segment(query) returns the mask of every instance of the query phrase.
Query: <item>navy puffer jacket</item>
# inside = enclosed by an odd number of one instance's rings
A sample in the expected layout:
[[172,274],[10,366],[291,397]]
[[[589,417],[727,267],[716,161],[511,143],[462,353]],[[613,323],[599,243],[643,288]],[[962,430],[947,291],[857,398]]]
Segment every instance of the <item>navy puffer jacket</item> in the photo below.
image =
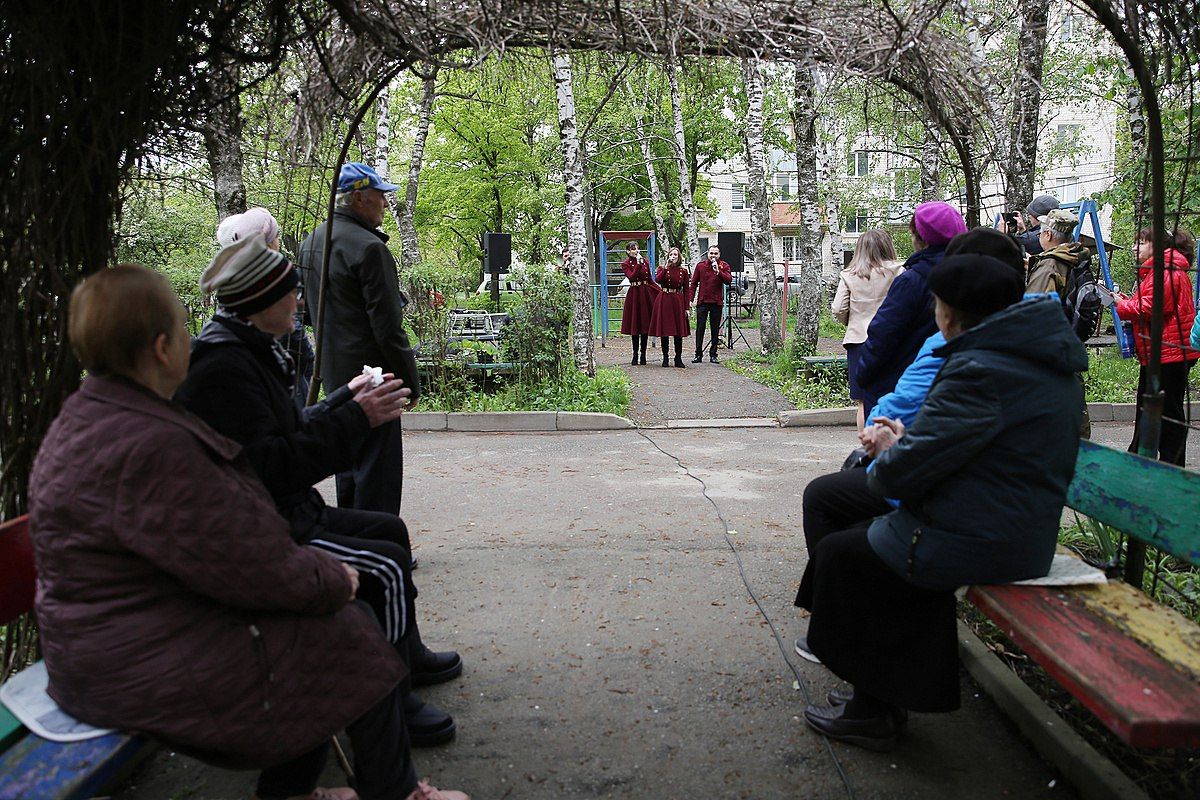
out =
[[1042,296],[1025,300],[989,317],[933,353],[946,358],[916,419],[901,440],[877,459],[868,478],[873,492],[902,501],[902,508],[872,522],[868,536],[874,551],[896,572],[922,588],[941,590],[963,585],[1011,582],[1046,575],[1054,553],[1060,517],[1076,460],[1083,401],[1079,372],[1087,368],[1087,355],[1054,299]]

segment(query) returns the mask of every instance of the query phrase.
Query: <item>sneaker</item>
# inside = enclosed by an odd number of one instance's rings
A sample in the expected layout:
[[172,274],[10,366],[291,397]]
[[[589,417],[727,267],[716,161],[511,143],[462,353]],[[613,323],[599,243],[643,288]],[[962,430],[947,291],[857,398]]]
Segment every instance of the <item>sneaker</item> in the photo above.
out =
[[710,355],[709,359],[710,363],[719,363],[718,358],[716,355]]
[[810,727],[831,739],[844,742],[873,751],[886,752],[894,749],[898,736],[898,728],[890,715],[866,719],[849,719],[844,716],[845,706],[830,707],[826,706],[810,705],[804,711],[805,720]]
[[800,636],[795,641],[795,652],[803,658],[815,664],[821,664],[820,659],[809,649],[806,636]]
[[698,355],[694,358],[693,357],[692,363],[702,363],[703,359],[702,356]]

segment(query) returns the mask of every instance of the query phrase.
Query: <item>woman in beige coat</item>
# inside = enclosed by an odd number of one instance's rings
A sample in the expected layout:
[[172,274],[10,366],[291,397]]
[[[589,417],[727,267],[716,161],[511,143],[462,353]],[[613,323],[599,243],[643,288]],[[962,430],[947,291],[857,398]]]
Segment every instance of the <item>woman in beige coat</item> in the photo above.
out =
[[902,261],[897,260],[893,242],[889,234],[881,229],[874,229],[862,234],[857,242],[852,260],[840,273],[838,285],[831,309],[833,314],[846,328],[843,345],[847,353],[850,395],[857,408],[857,421],[860,431],[864,424],[863,396],[856,378],[858,350],[861,344],[866,341],[868,326],[882,303],[895,277],[903,271]]

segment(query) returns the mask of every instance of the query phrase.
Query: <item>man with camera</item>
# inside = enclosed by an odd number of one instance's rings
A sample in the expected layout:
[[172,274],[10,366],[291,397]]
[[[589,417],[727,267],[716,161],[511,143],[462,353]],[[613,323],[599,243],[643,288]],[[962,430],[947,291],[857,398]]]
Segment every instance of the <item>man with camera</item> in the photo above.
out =
[[693,363],[700,363],[703,359],[705,322],[710,326],[710,362],[717,363],[717,351],[724,298],[723,287],[729,285],[733,279],[730,265],[720,259],[720,248],[713,244],[708,250],[707,259],[698,263],[693,270],[689,296],[697,311],[696,326],[695,353]]
[[1050,211],[1060,208],[1058,199],[1050,195],[1042,195],[1035,198],[1024,212],[1003,212],[1000,228],[1002,232],[1015,235],[1027,254],[1033,256],[1040,254],[1044,249],[1040,239],[1042,220]]

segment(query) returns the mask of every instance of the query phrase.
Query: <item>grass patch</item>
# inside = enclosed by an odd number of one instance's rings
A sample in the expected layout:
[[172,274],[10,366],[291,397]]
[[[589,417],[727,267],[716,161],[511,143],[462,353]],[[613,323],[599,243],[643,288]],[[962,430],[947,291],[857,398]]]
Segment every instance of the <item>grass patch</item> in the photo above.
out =
[[772,356],[766,356],[751,352],[741,353],[725,362],[727,367],[781,393],[798,409],[838,408],[851,405],[846,374],[840,367],[817,370],[809,379],[804,376],[802,355],[790,343],[778,353]]
[[628,376],[618,368],[599,368],[594,378],[575,370],[570,370],[559,379],[532,386],[496,377],[493,392],[474,388],[452,393],[442,393],[422,396],[420,409],[426,411],[487,412],[520,411],[571,411],[609,413],[627,417],[631,396],[631,386]]

